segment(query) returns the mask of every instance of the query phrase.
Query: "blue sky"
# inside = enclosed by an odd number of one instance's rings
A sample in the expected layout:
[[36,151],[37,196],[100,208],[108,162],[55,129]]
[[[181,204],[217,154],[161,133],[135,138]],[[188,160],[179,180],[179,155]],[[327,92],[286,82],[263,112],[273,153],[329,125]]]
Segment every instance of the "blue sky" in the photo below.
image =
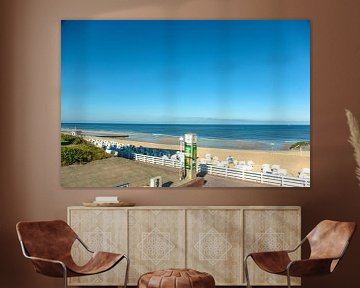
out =
[[200,21],[174,21],[72,20],[63,20],[61,27],[61,122],[152,123],[167,123],[262,124],[283,123],[310,124],[310,21],[300,20],[218,21],[214,20]]

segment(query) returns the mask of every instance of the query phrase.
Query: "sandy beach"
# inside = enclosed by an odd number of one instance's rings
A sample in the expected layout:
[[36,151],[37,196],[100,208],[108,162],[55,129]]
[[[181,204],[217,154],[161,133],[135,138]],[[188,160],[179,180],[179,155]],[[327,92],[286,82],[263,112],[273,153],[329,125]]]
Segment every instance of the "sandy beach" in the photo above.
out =
[[[281,168],[287,169],[289,176],[298,176],[298,172],[303,168],[310,168],[310,155],[309,151],[299,152],[301,151],[275,151],[253,150],[244,150],[226,149],[202,147],[198,147],[198,157],[203,159],[207,153],[218,157],[220,161],[224,160],[229,156],[230,156],[239,161],[246,161],[250,160],[254,162],[254,171],[260,171],[262,164],[267,163],[271,165],[274,164],[280,165]],[[135,141],[127,139],[121,139],[100,137],[99,140],[108,140],[124,144],[128,144],[152,148],[179,150],[179,145],[175,145],[173,139],[163,139],[163,143],[155,143]],[[85,136],[84,139],[95,138],[97,137],[91,137]]]

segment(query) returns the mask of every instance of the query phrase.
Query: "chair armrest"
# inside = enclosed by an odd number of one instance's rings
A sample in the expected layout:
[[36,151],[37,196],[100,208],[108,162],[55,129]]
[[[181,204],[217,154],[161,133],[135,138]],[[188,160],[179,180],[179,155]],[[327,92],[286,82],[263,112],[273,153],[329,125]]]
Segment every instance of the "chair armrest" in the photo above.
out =
[[332,265],[333,261],[337,262],[339,258],[321,258],[317,259],[310,259],[296,260],[289,263],[287,267],[287,270],[290,276],[297,276],[297,277],[317,275],[328,274],[332,272]]
[[248,257],[251,257],[254,261],[261,269],[270,273],[274,273],[278,274],[286,271],[287,264],[291,262],[291,259],[290,259],[287,251],[268,251],[266,252],[261,252],[251,253],[245,258],[244,262],[246,262]]
[[295,248],[286,250],[273,251],[257,252],[249,253],[245,258],[245,259],[252,255],[257,253],[266,254],[270,255],[275,253],[276,254],[282,254],[286,253],[286,254],[294,252],[298,249],[306,242],[307,238],[306,237],[301,240],[301,241]]
[[263,256],[267,257],[283,255],[288,255],[288,251],[286,250],[280,250],[278,251],[271,251],[257,252],[253,252],[248,254],[247,257],[253,257],[253,258],[257,256]]
[[41,274],[53,277],[66,277],[67,273],[67,269],[65,264],[61,261],[57,260],[43,258],[30,256],[24,256],[29,259],[30,259],[34,266],[36,272],[37,272]]
[[38,261],[47,262],[55,264],[59,264],[64,267],[66,267],[64,263],[62,261],[50,259],[38,257],[28,256],[25,257],[33,261]]

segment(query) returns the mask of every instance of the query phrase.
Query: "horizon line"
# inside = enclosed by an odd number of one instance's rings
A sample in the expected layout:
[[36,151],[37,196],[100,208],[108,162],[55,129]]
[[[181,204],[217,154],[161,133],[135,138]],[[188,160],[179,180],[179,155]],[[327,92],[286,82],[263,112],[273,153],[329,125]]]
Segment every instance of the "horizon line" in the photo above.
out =
[[160,123],[156,122],[152,123],[129,122],[93,122],[73,121],[61,121],[61,124],[115,124],[146,125],[305,125],[309,126],[312,124],[308,123],[303,123],[299,122],[287,123],[276,122],[268,123],[261,122],[257,123]]

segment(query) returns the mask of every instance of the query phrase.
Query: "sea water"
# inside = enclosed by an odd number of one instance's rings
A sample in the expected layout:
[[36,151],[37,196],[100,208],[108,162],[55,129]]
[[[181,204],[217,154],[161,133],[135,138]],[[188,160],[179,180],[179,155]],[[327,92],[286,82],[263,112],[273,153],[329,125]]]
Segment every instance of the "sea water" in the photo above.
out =
[[187,133],[195,133],[198,137],[198,146],[203,147],[234,149],[263,150],[282,150],[287,149],[290,145],[300,141],[310,141],[310,125],[237,125],[191,124],[130,124],[108,123],[61,123],[61,129],[77,129],[87,131],[122,132],[129,135],[129,140],[157,143],[168,143],[169,139],[173,143],[177,143],[179,137]]

